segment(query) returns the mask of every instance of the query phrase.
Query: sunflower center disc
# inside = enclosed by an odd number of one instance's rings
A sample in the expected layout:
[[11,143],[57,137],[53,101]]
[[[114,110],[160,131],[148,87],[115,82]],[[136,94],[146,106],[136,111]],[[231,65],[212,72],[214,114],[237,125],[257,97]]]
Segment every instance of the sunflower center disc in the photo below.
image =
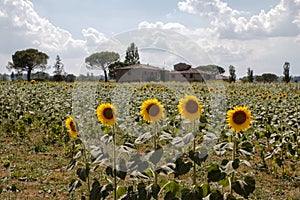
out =
[[107,119],[112,119],[113,117],[113,112],[111,108],[105,108],[103,112],[104,117]]
[[193,100],[189,100],[186,104],[186,110],[190,113],[194,113],[198,112],[198,106],[197,102],[196,102]]
[[234,113],[233,116],[233,120],[235,124],[239,124],[239,125],[244,123],[246,121],[247,117],[245,113],[246,112],[240,111],[238,111]]
[[76,132],[77,132],[76,129],[75,123],[72,121],[71,120],[70,125],[71,131]]
[[150,116],[154,117],[158,115],[160,110],[158,105],[154,104],[153,104],[149,106],[147,110]]

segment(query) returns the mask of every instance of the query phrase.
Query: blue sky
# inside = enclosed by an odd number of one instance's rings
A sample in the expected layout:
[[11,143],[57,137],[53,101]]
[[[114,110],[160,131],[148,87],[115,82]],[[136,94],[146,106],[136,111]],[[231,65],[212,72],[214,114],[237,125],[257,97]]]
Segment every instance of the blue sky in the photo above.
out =
[[[70,5],[70,1],[53,0],[49,1],[43,0],[32,0],[36,11],[38,12],[40,16],[46,18],[56,25],[69,31],[74,34],[75,37],[82,37],[81,30],[87,27],[93,27],[108,36],[129,30],[136,29],[138,24],[142,21],[148,21],[153,22],[160,21],[165,23],[170,22],[178,22],[190,28],[196,28],[200,26],[209,26],[209,20],[205,18],[201,18],[192,14],[184,12],[180,12],[178,8],[178,0],[154,0],[150,1],[146,0],[88,0],[84,1],[78,0],[73,0]],[[256,0],[248,0],[244,1],[234,0],[229,1],[223,1],[228,3],[229,7],[232,4],[232,8],[242,10],[254,14],[258,14],[262,9],[267,10],[280,1],[276,0],[268,0],[264,1]]]
[[[84,0],[50,0],[0,0],[0,72],[7,72],[5,66],[15,51],[30,48],[36,48],[46,53],[50,56],[48,64],[53,65],[55,61],[56,55],[60,55],[67,72],[78,74],[85,73],[84,58],[96,51],[107,50],[115,50],[122,55],[131,42],[136,42],[139,48],[155,47],[159,49],[165,49],[191,61],[193,65],[216,64],[224,67],[227,72],[229,64],[235,66],[238,77],[246,75],[248,66],[254,70],[254,74],[261,74],[265,72],[269,72],[281,75],[283,71],[282,67],[285,61],[291,62],[291,72],[295,75],[300,75],[300,59],[298,55],[300,48],[300,0],[294,0],[189,0]],[[145,63],[170,66],[181,60],[172,55],[149,53],[141,52],[141,60]],[[148,29],[165,32],[158,37],[152,32],[139,32]],[[117,39],[118,43],[112,44],[112,39]],[[188,45],[193,41],[194,45]]]

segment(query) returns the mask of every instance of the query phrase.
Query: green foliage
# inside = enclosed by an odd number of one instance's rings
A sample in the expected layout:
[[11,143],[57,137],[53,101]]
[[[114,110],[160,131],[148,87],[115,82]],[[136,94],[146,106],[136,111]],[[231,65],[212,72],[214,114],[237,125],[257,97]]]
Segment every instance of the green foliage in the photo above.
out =
[[251,83],[254,81],[253,69],[252,71],[249,67],[247,73],[247,81]]
[[283,72],[284,77],[283,75],[283,81],[287,83],[290,82],[292,77],[290,75],[290,63],[289,62],[285,62],[283,66],[284,71]]
[[255,181],[253,177],[249,176],[245,176],[244,179],[245,180],[238,180],[233,182],[232,185],[233,188],[235,192],[244,197],[247,199],[248,199],[249,195],[254,192],[255,188]]
[[9,80],[8,76],[5,72],[2,76],[2,74],[0,74],[0,81],[3,81],[4,82]]
[[208,156],[207,152],[196,152],[190,151],[189,154],[189,158],[193,161],[199,166],[201,166],[202,163],[205,162],[208,157]]
[[210,166],[208,170],[207,179],[208,177],[208,182],[217,182],[221,180],[225,179],[226,175],[225,173],[221,171],[219,166],[217,164],[214,164],[210,165]]
[[78,177],[83,181],[86,182],[87,178],[89,175],[90,170],[88,165],[84,168],[78,168],[76,174],[77,172]]
[[182,157],[180,157],[176,160],[175,165],[176,163],[175,173],[175,177],[177,177],[188,173],[192,167],[192,162],[187,162],[183,161]]
[[260,76],[256,76],[256,81],[261,82],[269,82],[267,83],[276,82],[278,80],[278,76],[275,74],[269,73],[265,73]]
[[65,81],[68,82],[75,82],[76,78],[76,76],[72,74],[67,74],[66,78],[65,76]]
[[[0,84],[1,126],[1,132],[6,133],[20,141],[27,141],[35,133],[39,132],[40,138],[33,141],[29,149],[32,152],[47,152],[51,143],[65,143],[65,155],[71,158],[67,169],[72,171],[68,173],[75,177],[69,184],[70,197],[86,199],[111,199],[114,194],[113,178],[116,177],[118,185],[116,195],[118,199],[185,199],[196,199],[200,197],[210,199],[222,199],[255,198],[255,191],[260,190],[257,173],[265,171],[277,178],[280,172],[285,180],[293,180],[298,168],[297,164],[299,152],[299,117],[298,113],[299,103],[299,84],[262,83],[252,84],[225,84],[226,89],[221,94],[220,89],[209,90],[206,85],[201,83],[195,84],[195,93],[204,105],[203,117],[199,122],[195,131],[191,131],[190,124],[179,118],[177,111],[178,97],[183,96],[190,84],[166,83],[158,85],[151,83],[146,87],[137,83],[126,84],[77,82],[76,84],[39,82],[35,83],[22,82],[6,83]],[[87,150],[79,139],[70,140],[62,120],[71,114],[72,106],[89,119],[95,119],[95,107],[101,102],[111,101],[116,96],[114,100],[118,106],[125,99],[129,99],[128,104],[118,107],[118,113],[117,142],[124,155],[134,152],[141,152],[142,156],[132,153],[128,161],[122,156],[118,156],[115,172],[112,166],[112,160],[103,149],[91,148]],[[249,130],[236,134],[227,127],[223,112],[214,108],[211,102],[218,98],[220,94],[226,95],[227,100],[226,109],[246,102],[254,117],[254,122]],[[157,143],[155,152],[152,145],[153,141],[153,127],[143,121],[139,115],[140,104],[145,98],[156,96],[163,101],[166,116],[163,120],[161,128],[157,131]],[[111,147],[112,128],[103,127],[93,120],[87,120],[87,126],[80,126],[80,134],[86,134],[85,137],[92,141],[104,141]],[[8,171],[17,166],[10,158],[2,158],[2,164]],[[194,163],[196,163],[196,174],[197,184],[193,184],[192,180]],[[181,154],[176,156],[166,148],[171,145],[174,151],[178,149]],[[195,151],[190,144],[196,138],[196,146]],[[209,143],[206,139],[215,136],[213,144]],[[14,179],[24,176],[14,172]],[[4,186],[2,194],[7,192],[9,186]],[[154,184],[154,176],[157,172],[157,184]],[[150,91],[148,87],[153,87],[155,91]],[[90,134],[100,132],[104,135]],[[172,91],[171,86],[177,89]],[[33,179],[28,175],[28,180]],[[255,156],[255,162],[251,159]],[[270,93],[272,98],[267,97]],[[211,145],[209,149],[205,147]],[[257,159],[261,155],[261,160]]]
[[92,190],[91,188],[89,199],[92,200],[97,200],[106,199],[112,191],[113,190],[113,186],[110,184],[109,184],[102,186],[99,181],[95,180],[92,185]]
[[129,47],[127,48],[126,53],[125,60],[124,62],[129,65],[139,64],[140,63],[139,59],[141,58],[139,58],[138,47],[134,44],[136,43],[131,43]]
[[229,82],[231,83],[236,81],[235,67],[231,65],[229,67]]
[[220,74],[224,74],[225,73],[225,69],[223,67],[216,65],[208,65],[204,66],[200,66],[195,69],[197,69],[205,71],[216,72]]
[[42,52],[40,52],[36,49],[28,49],[26,50],[16,51],[12,56],[12,61],[14,62],[9,62],[7,68],[10,69],[14,69],[19,72],[22,71],[26,71],[27,73],[27,80],[30,81],[31,79],[31,72],[36,69],[39,68],[44,69],[46,68],[48,57],[49,59],[48,55]]
[[111,64],[108,66],[109,72],[109,77],[115,79],[116,77],[116,76],[115,72],[117,68],[124,67],[129,65],[131,64],[124,62],[118,61],[116,62],[115,62]]
[[191,190],[187,188],[183,188],[181,191],[181,199],[184,200],[198,200],[203,198],[203,191],[201,187],[195,186],[197,187],[195,187]]
[[45,72],[39,71],[40,72],[32,73],[31,78],[32,79],[36,81],[50,81],[51,79],[50,75],[49,74]]
[[58,56],[57,54],[56,61],[53,67],[54,69],[54,78],[53,76],[54,81],[60,81],[64,80],[64,64],[62,62],[60,56],[59,58],[59,54]]
[[113,63],[119,60],[120,57],[118,53],[105,51],[106,52],[100,52],[94,53],[85,59],[86,67],[89,69],[102,69],[104,73],[105,78],[105,82],[109,81],[108,80],[107,71],[109,66]]

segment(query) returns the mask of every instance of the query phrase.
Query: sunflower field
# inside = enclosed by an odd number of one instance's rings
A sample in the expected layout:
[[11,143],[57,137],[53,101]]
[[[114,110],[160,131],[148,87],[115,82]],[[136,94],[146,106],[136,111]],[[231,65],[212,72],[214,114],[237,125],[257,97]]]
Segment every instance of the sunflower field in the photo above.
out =
[[213,81],[200,83],[164,82],[126,83],[80,82],[73,83],[28,82],[0,82],[1,127],[0,170],[1,179],[0,188],[0,199],[144,199],[255,199],[300,199],[300,126],[300,83],[229,83]]

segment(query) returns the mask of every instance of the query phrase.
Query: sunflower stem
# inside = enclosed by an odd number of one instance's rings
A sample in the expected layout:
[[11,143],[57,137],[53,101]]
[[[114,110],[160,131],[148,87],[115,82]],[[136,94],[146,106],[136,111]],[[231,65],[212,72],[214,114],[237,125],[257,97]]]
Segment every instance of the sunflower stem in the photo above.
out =
[[[195,135],[196,131],[195,124],[195,120],[193,120],[193,134],[195,134],[193,141],[193,156],[195,157],[196,153],[195,154],[196,150],[196,133]],[[193,160],[193,185],[196,185],[196,165],[195,158]]]
[[[236,144],[236,135],[234,134],[232,139],[233,141],[233,145],[232,158],[232,162],[234,162],[236,155],[236,147],[237,149]],[[232,184],[234,180],[235,175],[235,171],[233,171],[231,176],[230,185],[230,192],[231,196],[233,192],[232,188]]]
[[[87,155],[86,151],[86,147],[85,147],[84,143],[82,143],[83,149],[84,161],[86,169],[84,170],[87,170],[88,166]],[[87,185],[89,193],[89,195],[91,191],[90,186],[89,174],[88,172],[87,181]]]
[[[156,142],[157,138],[157,125],[155,122],[154,126],[154,130],[153,141],[154,146],[153,144],[154,152],[155,152],[157,148],[157,140]],[[154,167],[154,184],[157,185],[158,185],[158,182],[157,175],[158,177],[156,169],[156,164]]]
[[113,135],[113,174],[114,190],[114,200],[118,199],[117,198],[117,183],[116,168],[116,148],[115,150],[116,143],[115,132],[115,128],[114,128],[115,126],[113,125],[113,131],[112,129]]

